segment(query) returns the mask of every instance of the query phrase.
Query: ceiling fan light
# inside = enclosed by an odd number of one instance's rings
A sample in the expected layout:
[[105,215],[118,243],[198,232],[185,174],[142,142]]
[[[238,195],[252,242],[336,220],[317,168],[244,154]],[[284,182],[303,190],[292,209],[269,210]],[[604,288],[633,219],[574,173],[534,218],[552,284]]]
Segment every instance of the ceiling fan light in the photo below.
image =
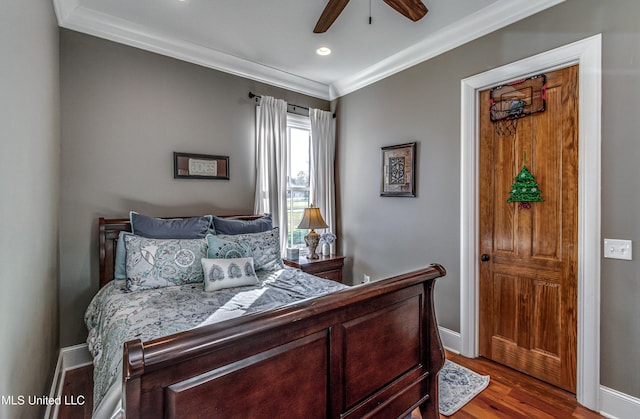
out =
[[331,54],[332,50],[328,47],[327,47],[324,46],[317,49],[316,52],[318,55],[325,56]]

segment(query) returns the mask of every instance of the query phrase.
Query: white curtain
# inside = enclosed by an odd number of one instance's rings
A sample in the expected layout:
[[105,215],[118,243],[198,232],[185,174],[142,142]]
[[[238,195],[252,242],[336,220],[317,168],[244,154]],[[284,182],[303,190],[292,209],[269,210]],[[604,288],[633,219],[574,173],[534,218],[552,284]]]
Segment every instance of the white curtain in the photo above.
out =
[[311,130],[311,164],[310,195],[311,201],[316,207],[320,208],[321,213],[325,221],[330,227],[324,231],[330,231],[335,234],[337,230],[335,208],[335,182],[334,175],[335,153],[335,120],[331,112],[315,109],[310,109],[309,114]]
[[288,152],[287,141],[287,103],[283,100],[267,96],[262,96],[257,112],[256,135],[256,185],[254,210],[255,214],[267,213],[272,214],[274,226],[280,227],[280,239],[281,247],[285,248],[287,241],[287,217],[286,200]]

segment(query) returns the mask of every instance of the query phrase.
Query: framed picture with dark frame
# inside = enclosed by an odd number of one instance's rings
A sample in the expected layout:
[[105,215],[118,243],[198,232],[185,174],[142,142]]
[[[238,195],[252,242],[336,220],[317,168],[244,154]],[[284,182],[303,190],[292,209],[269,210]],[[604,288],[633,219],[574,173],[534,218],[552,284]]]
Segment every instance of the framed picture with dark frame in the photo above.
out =
[[382,176],[380,196],[397,197],[416,197],[416,173],[415,168],[416,142],[384,147],[381,148],[381,156]]
[[174,152],[174,179],[222,179],[229,180],[229,156],[220,156]]

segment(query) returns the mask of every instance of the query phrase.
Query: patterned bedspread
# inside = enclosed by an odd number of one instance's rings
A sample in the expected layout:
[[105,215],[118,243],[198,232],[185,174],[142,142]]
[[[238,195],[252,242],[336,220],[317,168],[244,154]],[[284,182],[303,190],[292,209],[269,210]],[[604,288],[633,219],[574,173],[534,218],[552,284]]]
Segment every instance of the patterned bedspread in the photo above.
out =
[[85,315],[85,322],[89,331],[87,342],[94,359],[94,411],[112,385],[120,386],[122,374],[122,350],[124,342],[137,338],[146,341],[212,323],[278,307],[305,299],[317,297],[345,288],[342,284],[312,276],[295,269],[287,268],[274,271],[258,271],[259,284],[222,290],[214,292],[204,292],[202,283],[190,284],[142,291],[128,292],[111,283],[100,290],[89,305]]

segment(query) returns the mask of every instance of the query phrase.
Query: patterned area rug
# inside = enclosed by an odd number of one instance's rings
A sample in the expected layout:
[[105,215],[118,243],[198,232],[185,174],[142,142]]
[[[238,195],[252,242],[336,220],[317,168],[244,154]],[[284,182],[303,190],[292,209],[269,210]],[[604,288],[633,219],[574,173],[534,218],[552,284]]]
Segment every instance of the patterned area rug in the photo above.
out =
[[446,359],[444,366],[439,373],[439,410],[442,415],[450,416],[456,412],[488,386],[490,380],[490,376],[482,376],[466,368]]

